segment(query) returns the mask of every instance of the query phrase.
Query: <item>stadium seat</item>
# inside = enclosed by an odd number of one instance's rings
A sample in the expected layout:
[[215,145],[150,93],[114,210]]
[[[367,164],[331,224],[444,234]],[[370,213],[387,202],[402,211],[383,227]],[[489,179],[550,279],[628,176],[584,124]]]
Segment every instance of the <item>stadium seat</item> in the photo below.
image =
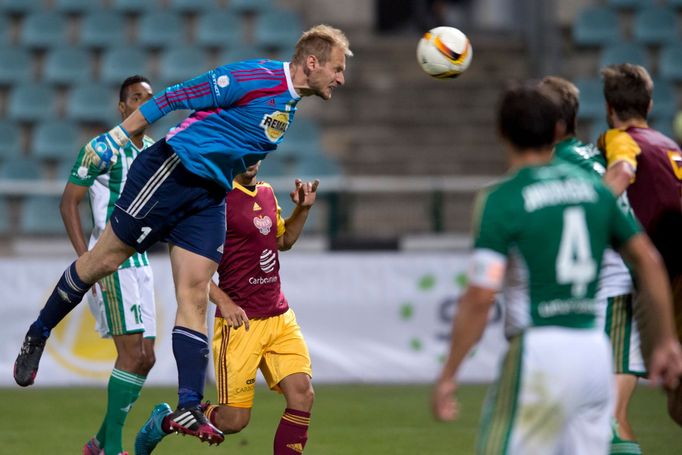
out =
[[263,52],[251,46],[245,45],[240,45],[239,47],[233,48],[229,48],[220,53],[218,60],[218,65],[222,65],[234,62],[259,58],[264,58]]
[[599,69],[609,65],[616,64],[629,63],[643,66],[650,71],[651,69],[646,48],[640,44],[628,42],[622,42],[609,45],[602,49],[599,65]]
[[652,7],[637,11],[634,19],[633,30],[633,35],[636,40],[642,43],[650,45],[657,45],[675,42],[680,38],[678,33],[675,14],[673,10],[663,7]]
[[675,43],[666,46],[662,48],[659,57],[659,76],[668,80],[677,82],[682,81],[682,45],[679,43]]
[[605,115],[605,103],[603,95],[602,84],[599,78],[583,78],[576,80],[575,84],[580,92],[579,96],[580,104],[578,115],[578,119],[602,119]]
[[158,5],[158,2],[154,1],[126,0],[114,0],[110,3],[113,10],[124,14],[128,14],[135,15],[142,14],[155,9]]
[[80,41],[84,46],[96,48],[106,48],[112,46],[121,45],[126,42],[126,30],[124,18],[120,15],[109,11],[98,11],[87,14],[83,17],[80,29]]
[[616,42],[621,39],[621,34],[619,20],[617,15],[610,7],[596,6],[583,8],[576,18],[573,29],[573,39],[576,44],[586,46],[593,46],[604,45]]
[[102,6],[103,0],[53,0],[52,4],[57,12],[65,14],[81,14],[86,13],[94,9],[98,9]]
[[0,179],[13,180],[37,180],[41,179],[41,165],[38,160],[27,158],[19,158],[17,159],[0,164]]
[[665,5],[666,3],[669,7],[677,9],[681,9],[682,7],[682,0],[665,0]]
[[242,45],[244,33],[241,20],[232,12],[220,10],[222,11],[212,11],[201,15],[198,20],[196,43],[202,46],[213,48],[234,48]]
[[0,120],[0,162],[15,159],[21,156],[21,138],[19,126],[13,122],[8,120]]
[[254,41],[256,46],[263,49],[269,49],[280,50],[284,49],[291,50],[299,38],[302,30],[302,25],[300,17],[297,12],[290,10],[279,9],[277,10],[269,10],[258,16],[256,20],[254,35]]
[[6,16],[0,15],[0,46],[4,46],[10,43],[11,39],[11,31],[10,22]]
[[319,153],[319,156],[311,157],[307,157],[298,161],[294,170],[294,177],[310,180],[316,178],[342,175],[341,169],[337,162],[329,158],[325,155]]
[[675,136],[673,127],[674,117],[657,117],[649,122],[650,127],[657,130],[672,139],[675,139]]
[[258,175],[258,179],[267,180],[270,178],[277,178],[290,175],[290,173],[286,162],[279,153],[279,149],[274,152],[269,154],[264,160],[262,160]]
[[102,123],[108,125],[120,120],[116,109],[117,103],[117,92],[109,86],[96,83],[89,83],[73,87],[70,94],[67,104],[67,115],[70,119],[87,123]]
[[9,205],[6,198],[0,196],[0,213],[2,213],[2,216],[0,216],[0,235],[6,235],[10,233],[11,229]]
[[74,123],[66,120],[54,120],[39,124],[35,129],[33,135],[31,151],[33,157],[43,159],[58,160],[62,160],[71,158],[75,159],[82,144],[79,141],[79,133],[78,129]]
[[0,85],[9,85],[26,81],[33,79],[33,65],[30,53],[24,49],[16,47],[4,47],[0,49],[0,75]]
[[240,13],[258,13],[266,11],[272,7],[272,0],[230,0],[229,4],[229,8],[233,11]]
[[68,47],[61,47],[53,50],[48,53],[44,63],[44,80],[49,83],[59,85],[72,85],[81,82],[90,80],[92,76],[91,59],[89,53],[83,49]]
[[43,120],[52,119],[57,113],[57,108],[56,96],[53,90],[47,86],[27,83],[14,86],[9,96],[8,111],[8,117],[11,119],[24,122],[33,122]]
[[169,0],[169,8],[174,11],[184,14],[194,14],[213,11],[217,10],[219,6],[216,0]]
[[653,102],[653,108],[650,114],[650,118],[668,118],[672,119],[678,111],[677,98],[675,87],[671,82],[661,79],[654,79]]
[[27,16],[22,24],[20,36],[20,43],[31,48],[50,48],[64,45],[67,41],[67,25],[66,21],[62,16],[51,13],[39,12],[41,13],[33,13]]
[[281,156],[287,159],[304,159],[321,156],[322,150],[321,137],[318,124],[315,121],[305,118],[295,119],[290,128],[287,130],[285,139],[278,147],[277,153]]
[[36,235],[65,234],[65,229],[61,217],[59,208],[60,202],[60,198],[56,196],[29,196],[23,200],[19,220],[19,229],[23,234]]
[[182,47],[178,48],[170,48],[163,53],[160,60],[159,69],[159,79],[164,82],[166,86],[172,85],[190,79],[211,69],[208,59],[203,51],[194,47]]
[[144,47],[155,48],[161,48],[170,47],[184,43],[186,38],[184,30],[184,25],[180,16],[171,12],[149,12],[140,18],[138,25],[138,43]]
[[654,0],[607,0],[607,4],[612,7],[622,9],[636,9],[648,7],[654,4]]
[[10,15],[22,15],[34,12],[39,11],[43,8],[43,0],[0,0],[0,12]]
[[75,163],[76,157],[71,158],[73,159],[65,159],[58,163],[54,177],[57,180],[66,181],[69,177]]
[[[149,67],[149,62],[146,52],[138,48],[129,46],[110,49],[106,50],[102,58],[100,80],[108,84],[119,85],[128,77],[135,74],[148,75]],[[162,88],[156,84],[152,84],[153,88],[158,89]]]

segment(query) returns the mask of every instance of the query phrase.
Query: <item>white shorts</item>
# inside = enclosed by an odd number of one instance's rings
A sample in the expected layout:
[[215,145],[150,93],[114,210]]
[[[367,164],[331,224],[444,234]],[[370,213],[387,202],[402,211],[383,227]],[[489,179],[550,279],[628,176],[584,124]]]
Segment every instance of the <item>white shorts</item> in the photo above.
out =
[[490,389],[483,414],[477,454],[510,454],[585,455],[608,454],[611,435],[610,417],[612,412],[614,388],[608,339],[600,330],[576,329],[557,327],[535,327],[511,340],[509,350],[505,356],[498,382]]
[[[94,296],[91,290],[87,294],[88,304],[96,320],[96,330],[103,337],[140,333],[146,338],[154,338],[156,334],[156,321],[153,274],[150,266],[122,268],[113,274],[103,279],[96,286],[97,292]],[[101,285],[106,289],[103,293]]]

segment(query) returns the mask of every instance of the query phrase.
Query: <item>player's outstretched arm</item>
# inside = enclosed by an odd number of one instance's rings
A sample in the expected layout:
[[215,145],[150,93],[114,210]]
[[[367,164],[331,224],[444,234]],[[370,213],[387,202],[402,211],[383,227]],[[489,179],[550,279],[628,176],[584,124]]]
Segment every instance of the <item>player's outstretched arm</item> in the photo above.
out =
[[637,234],[627,241],[621,249],[623,256],[632,268],[638,283],[640,292],[640,303],[637,307],[638,311],[638,321],[642,337],[642,345],[645,357],[648,361],[651,380],[671,389],[676,387],[682,374],[682,350],[675,334],[674,320],[672,310],[672,294],[662,259],[649,239],[645,234]]
[[436,382],[432,396],[432,410],[435,418],[439,420],[453,420],[457,418],[458,410],[453,394],[456,389],[455,377],[460,366],[466,355],[482,336],[486,326],[490,309],[493,304],[495,291],[477,286],[470,285],[459,300],[456,314],[453,320],[451,339],[448,357]]
[[229,326],[236,329],[237,328],[244,324],[246,332],[250,327],[249,320],[244,310],[233,301],[218,285],[211,281],[209,291],[209,300],[218,306],[222,316],[227,322]]
[[295,189],[290,194],[291,199],[296,205],[290,217],[285,220],[285,231],[283,235],[278,238],[278,250],[285,251],[291,249],[300,236],[308,216],[308,212],[315,202],[316,198],[316,191],[319,185],[319,179],[312,182],[303,182],[299,179],[295,179]]

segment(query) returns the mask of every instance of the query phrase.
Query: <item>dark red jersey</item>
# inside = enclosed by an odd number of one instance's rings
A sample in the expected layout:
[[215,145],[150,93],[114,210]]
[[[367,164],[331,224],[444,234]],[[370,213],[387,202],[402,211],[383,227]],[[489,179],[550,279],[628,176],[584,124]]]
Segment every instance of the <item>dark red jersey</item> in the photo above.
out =
[[218,268],[219,278],[219,287],[229,295],[235,303],[242,307],[249,318],[259,318],[275,316],[284,313],[288,308],[288,304],[281,290],[280,284],[278,250],[278,237],[284,234],[284,224],[273,190],[269,184],[259,182],[253,191],[235,182],[233,188],[226,196],[226,213],[227,229],[223,256]]

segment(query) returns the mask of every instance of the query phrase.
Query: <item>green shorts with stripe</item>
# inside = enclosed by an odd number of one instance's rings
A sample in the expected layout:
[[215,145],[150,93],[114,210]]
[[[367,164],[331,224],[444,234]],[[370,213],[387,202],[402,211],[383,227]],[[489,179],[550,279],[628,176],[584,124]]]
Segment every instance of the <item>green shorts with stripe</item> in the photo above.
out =
[[123,268],[101,280],[96,286],[96,296],[91,292],[87,293],[89,306],[96,320],[96,329],[102,337],[114,336],[138,333],[143,333],[144,338],[154,338],[156,334],[156,322],[153,273],[150,266]]
[[579,329],[553,326],[530,328],[524,333],[513,338],[503,362],[498,380],[490,389],[483,412],[477,447],[477,454],[498,455],[557,454],[607,454],[611,436],[610,418],[613,402],[613,378],[608,340],[599,329]]

